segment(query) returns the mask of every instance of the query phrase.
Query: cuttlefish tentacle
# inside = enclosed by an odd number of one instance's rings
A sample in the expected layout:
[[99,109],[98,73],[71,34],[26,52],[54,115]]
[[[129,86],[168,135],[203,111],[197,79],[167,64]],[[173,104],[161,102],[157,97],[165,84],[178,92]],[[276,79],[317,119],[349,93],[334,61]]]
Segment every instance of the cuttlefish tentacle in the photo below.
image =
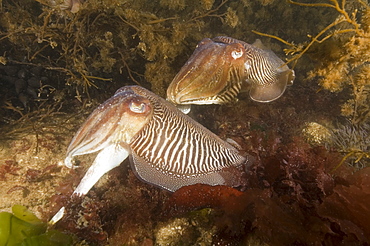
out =
[[270,50],[267,50],[259,40],[252,45],[233,38],[220,36],[213,39],[203,39],[197,46],[192,55],[172,81],[167,90],[167,100],[177,105],[200,104],[222,104],[231,102],[237,100],[236,96],[240,91],[242,86],[246,81],[250,86],[250,96],[253,100],[261,102],[269,102],[277,99],[283,94],[287,85],[292,84],[294,77],[294,71],[289,69],[287,65]]
[[139,86],[127,86],[118,90],[114,96],[99,106],[89,117],[79,130],[68,147],[65,165],[71,167],[74,156],[87,154],[100,151],[93,163],[74,192],[78,196],[86,194],[101,177],[110,170],[117,166],[129,156],[131,157],[131,165],[136,175],[144,181],[171,191],[175,191],[183,186],[199,183],[214,185],[240,186],[244,184],[243,174],[246,162],[250,162],[249,158],[243,155],[235,148],[186,115],[180,112],[175,106],[151,92]]

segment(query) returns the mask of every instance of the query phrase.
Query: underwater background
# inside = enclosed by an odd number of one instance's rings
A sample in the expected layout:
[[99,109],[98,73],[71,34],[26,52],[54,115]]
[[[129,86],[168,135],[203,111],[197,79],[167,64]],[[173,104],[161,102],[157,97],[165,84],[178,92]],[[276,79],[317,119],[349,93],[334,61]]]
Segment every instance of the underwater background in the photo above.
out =
[[[0,245],[131,245],[368,245],[370,241],[370,124],[370,6],[366,0],[308,0],[292,1],[270,0],[162,0],[154,1],[132,0],[0,0],[0,212]],[[240,93],[238,102],[224,105],[193,105],[190,116],[225,140],[231,139],[241,146],[241,150],[255,158],[247,173],[247,188],[242,191],[225,186],[191,185],[172,193],[138,180],[126,161],[103,177],[87,195],[81,198],[71,198],[71,194],[94,159],[92,155],[78,157],[80,168],[71,170],[62,165],[69,142],[90,113],[123,85],[140,85],[163,97],[169,84],[193,52],[199,40],[223,35],[252,43],[257,39],[295,70],[295,81],[278,100],[268,103],[253,102],[247,94]],[[46,223],[64,205],[70,210],[61,221],[52,226]]]

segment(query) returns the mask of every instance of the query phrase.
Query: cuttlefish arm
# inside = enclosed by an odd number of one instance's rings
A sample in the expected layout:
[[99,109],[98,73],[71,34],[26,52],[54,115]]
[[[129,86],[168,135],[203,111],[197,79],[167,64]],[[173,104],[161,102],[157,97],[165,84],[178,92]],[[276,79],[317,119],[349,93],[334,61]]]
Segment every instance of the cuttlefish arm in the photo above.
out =
[[72,161],[74,156],[92,153],[102,150],[113,143],[118,144],[127,143],[143,126],[150,117],[151,110],[149,101],[121,88],[121,89],[116,92],[114,96],[110,98],[99,106],[88,118],[75,135],[70,144],[67,150],[67,156],[65,160],[65,165],[70,168],[73,167]]
[[[96,157],[93,163],[85,174],[77,187],[74,191],[72,195],[81,196],[87,194],[90,189],[98,182],[101,177],[109,171],[118,166],[130,155],[128,149],[122,147],[118,144],[111,144],[104,148],[100,152]],[[52,218],[48,223],[52,225],[59,221],[64,215],[65,207],[62,207]]]
[[99,153],[81,181],[73,193],[80,196],[87,194],[89,190],[93,187],[95,183],[97,183],[102,176],[109,171],[118,166],[128,157],[130,153],[128,149],[122,147],[118,144],[111,144],[100,151]]

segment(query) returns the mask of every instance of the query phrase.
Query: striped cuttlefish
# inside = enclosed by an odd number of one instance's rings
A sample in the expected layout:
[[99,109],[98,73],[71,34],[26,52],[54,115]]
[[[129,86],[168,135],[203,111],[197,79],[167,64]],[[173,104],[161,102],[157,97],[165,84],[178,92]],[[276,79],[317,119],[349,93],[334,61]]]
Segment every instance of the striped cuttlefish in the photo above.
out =
[[194,52],[172,81],[167,90],[167,100],[177,105],[184,106],[186,112],[186,105],[197,104],[223,104],[232,102],[237,100],[237,96],[242,88],[249,87],[249,94],[252,100],[260,102],[270,102],[277,99],[284,93],[286,86],[292,84],[295,76],[293,71],[280,59],[270,50],[266,49],[259,39],[252,45],[233,38],[220,36],[212,39],[206,38],[199,42]]
[[[103,175],[112,169],[120,165],[130,155],[131,166],[137,177],[146,182],[174,192],[181,187],[198,183],[213,185],[225,185],[235,187],[241,187],[246,184],[243,175],[247,164],[251,162],[251,157],[240,153],[238,149],[223,140],[200,124],[178,110],[175,106],[151,92],[139,86],[127,86],[121,88],[110,98],[95,109],[78,131],[72,140],[68,148],[65,163],[67,167],[73,168],[73,160],[75,156],[99,152],[79,184],[73,193],[78,196],[86,194]],[[49,223],[54,224],[64,215],[64,206],[53,218]]]

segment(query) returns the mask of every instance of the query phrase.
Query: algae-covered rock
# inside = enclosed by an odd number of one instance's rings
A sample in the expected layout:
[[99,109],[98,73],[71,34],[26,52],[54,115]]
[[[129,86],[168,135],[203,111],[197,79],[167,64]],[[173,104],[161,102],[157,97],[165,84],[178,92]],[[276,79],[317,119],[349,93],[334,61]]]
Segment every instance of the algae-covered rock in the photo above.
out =
[[161,223],[157,226],[156,230],[155,239],[155,245],[161,246],[178,245],[212,245],[213,237],[215,236],[217,229],[214,224],[212,217],[214,216],[214,210],[209,208],[205,208],[200,210],[194,211],[187,214],[187,216],[174,218],[169,219],[167,222]]

